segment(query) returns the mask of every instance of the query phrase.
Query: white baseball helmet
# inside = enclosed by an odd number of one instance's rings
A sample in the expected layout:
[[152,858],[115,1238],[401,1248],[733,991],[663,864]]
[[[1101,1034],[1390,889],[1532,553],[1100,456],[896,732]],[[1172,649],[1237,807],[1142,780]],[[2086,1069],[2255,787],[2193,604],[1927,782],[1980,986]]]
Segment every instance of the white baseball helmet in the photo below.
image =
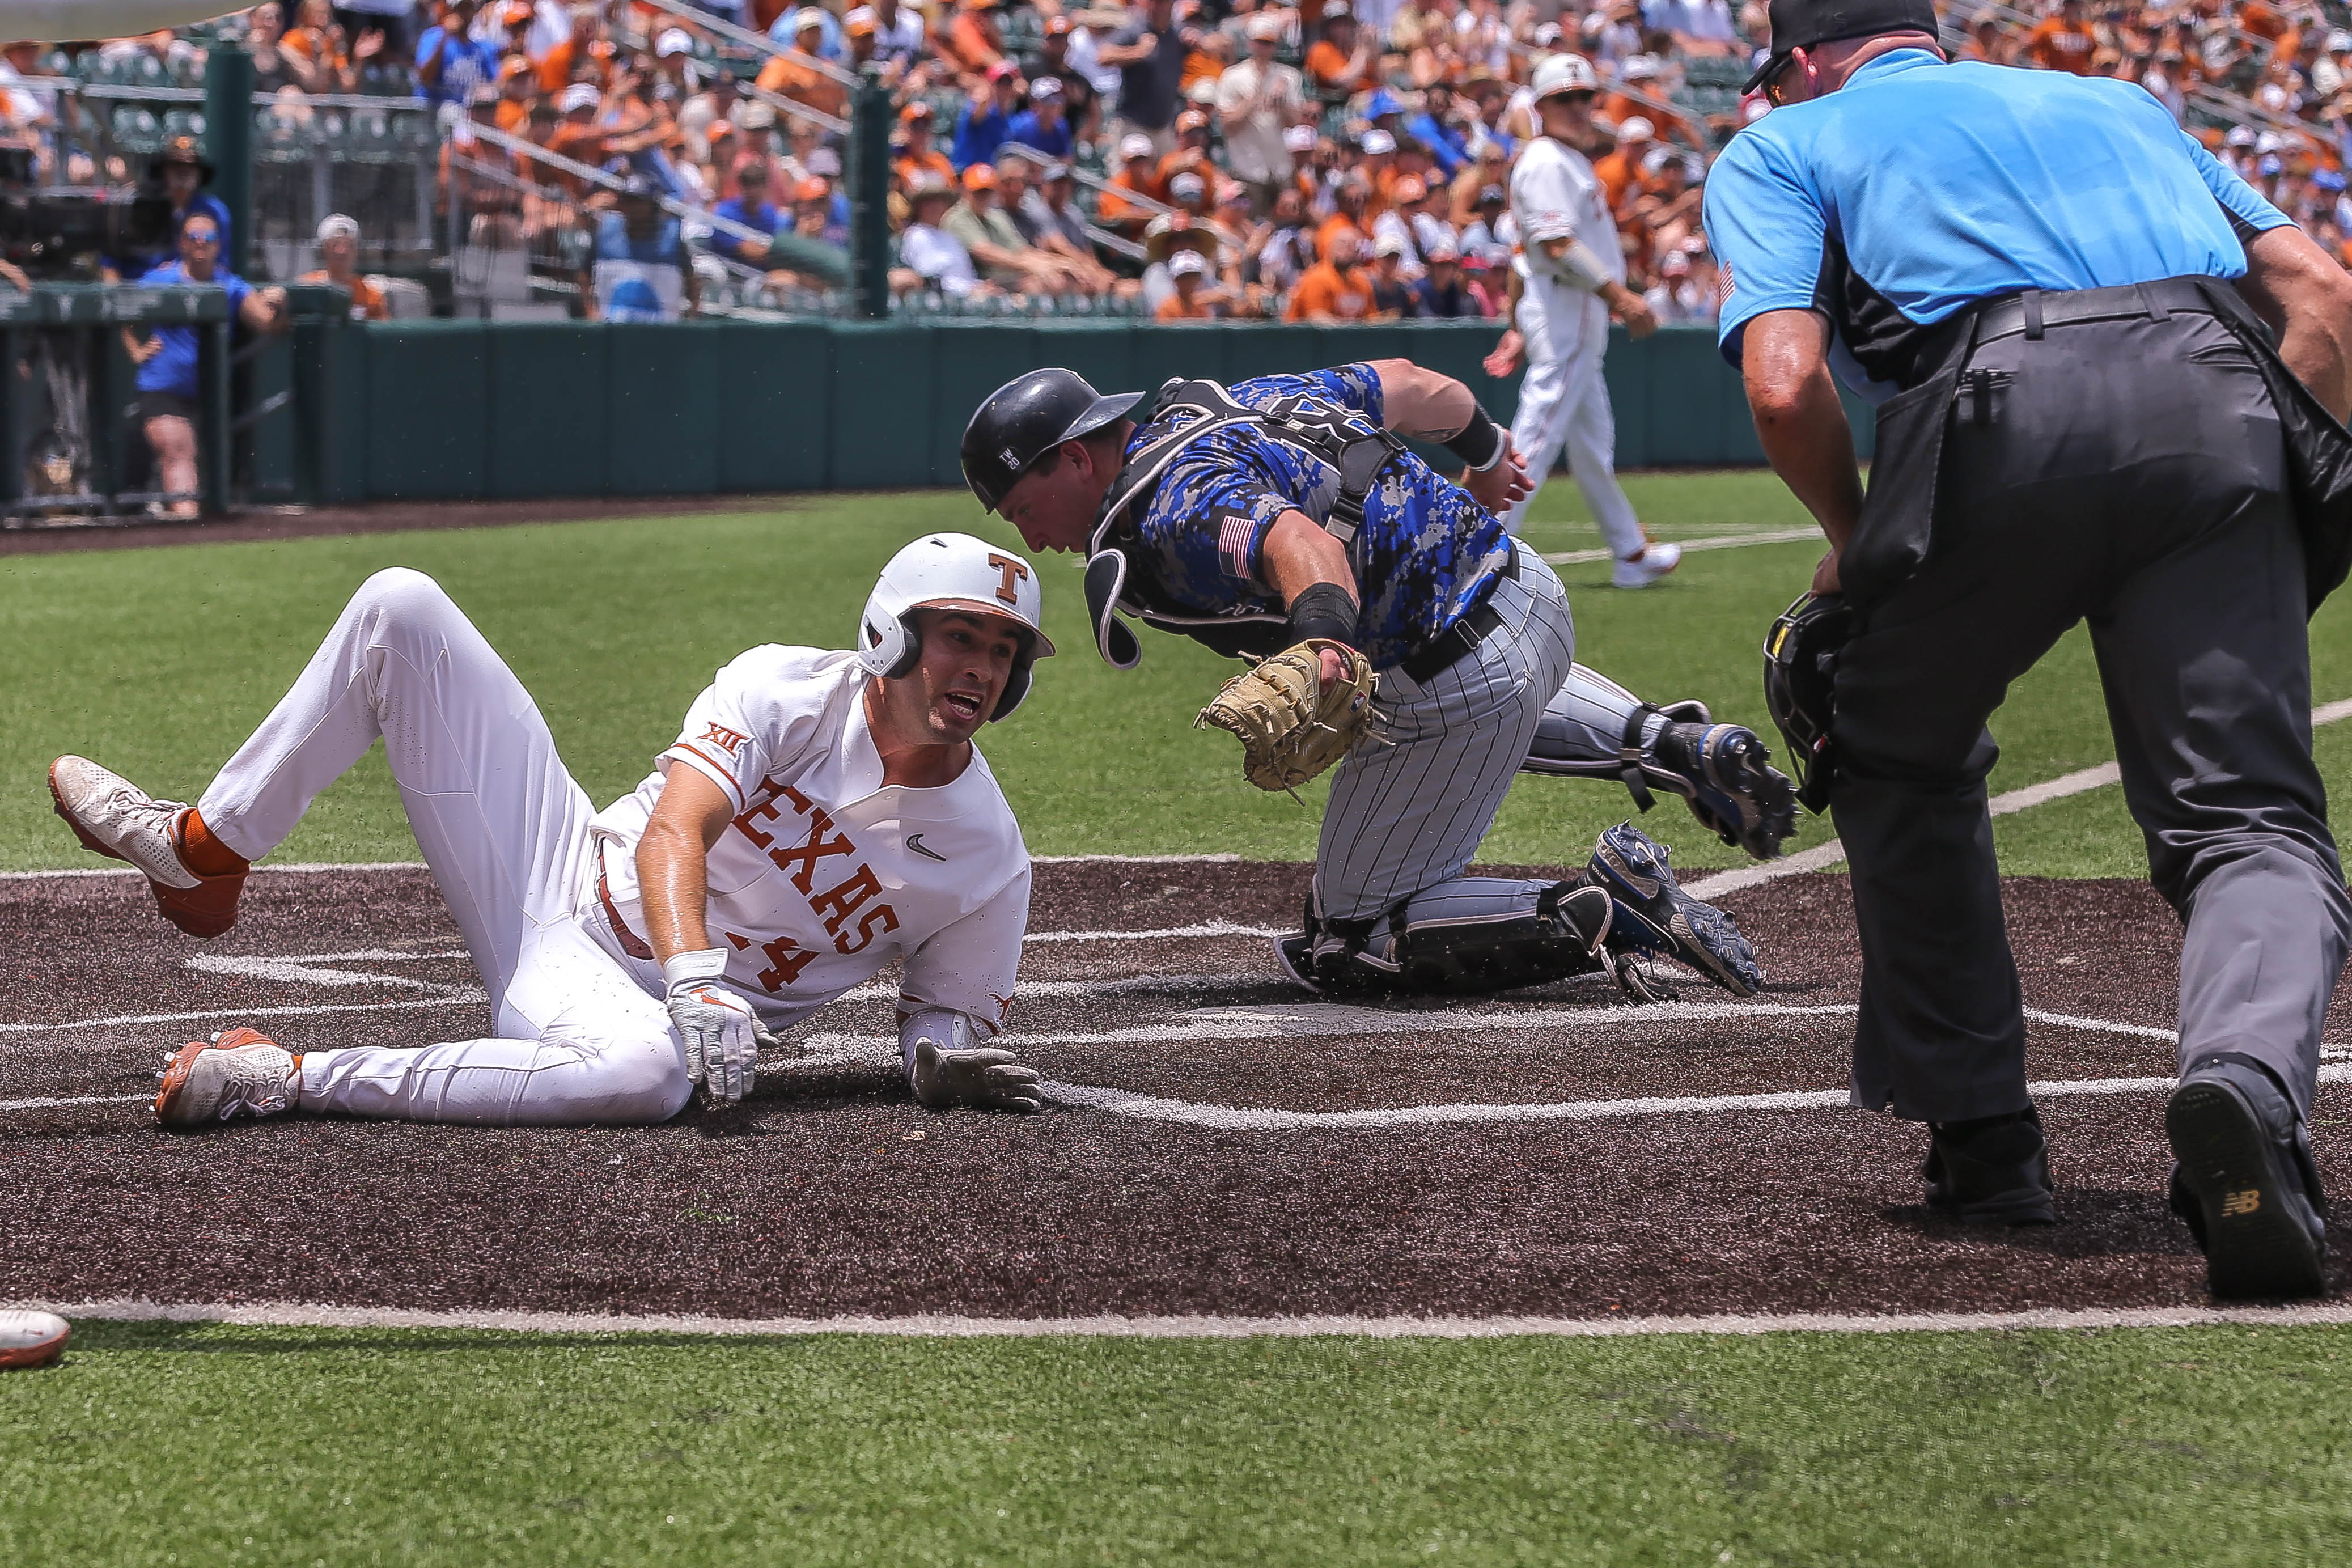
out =
[[1055,651],[1041,627],[1042,591],[1034,571],[1023,558],[964,533],[931,533],[898,551],[882,571],[861,616],[856,651],[863,667],[877,678],[901,679],[912,671],[919,655],[920,637],[911,614],[919,608],[957,608],[1013,621],[1022,629],[1023,647],[991,720],[1003,720],[1017,708],[1029,689],[1033,662]]
[[1598,79],[1591,63],[1584,56],[1572,53],[1560,53],[1549,56],[1536,68],[1531,85],[1532,98],[1537,100],[1568,91],[1598,91]]

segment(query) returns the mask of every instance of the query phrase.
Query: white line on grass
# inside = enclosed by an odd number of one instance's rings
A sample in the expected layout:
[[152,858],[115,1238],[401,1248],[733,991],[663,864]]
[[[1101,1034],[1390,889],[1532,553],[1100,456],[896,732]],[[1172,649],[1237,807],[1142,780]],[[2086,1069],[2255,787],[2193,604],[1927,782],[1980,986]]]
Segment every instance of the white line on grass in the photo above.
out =
[[[1841,841],[1834,838],[1781,859],[1732,869],[1685,884],[1684,890],[1695,899],[1708,900],[1800,873],[1821,869],[1842,862],[1846,858]],[[2118,783],[2121,776],[2116,763],[2111,762],[1992,796],[1988,803],[1989,815],[1998,817]],[[2352,717],[2352,699],[2336,700],[2312,710],[2311,721],[2315,729]]]
[[[1811,540],[1820,542],[1824,539],[1818,528],[1802,528],[1697,538],[1680,542],[1684,552],[1727,549]],[[1552,565],[1581,564],[1613,560],[1613,552],[1606,548],[1541,553],[1540,559]]]
[[2352,1302],[2327,1302],[2273,1307],[2158,1307],[1852,1315],[1823,1313],[1601,1317],[1228,1316],[1200,1315],[992,1318],[938,1314],[740,1319],[689,1314],[573,1313],[484,1309],[455,1311],[306,1303],[161,1302],[119,1299],[86,1301],[29,1300],[0,1303],[12,1310],[47,1310],[72,1320],[364,1330],[481,1331],[555,1334],[644,1334],[704,1337],[867,1336],[917,1338],[1097,1338],[1192,1340],[1329,1337],[1469,1340],[1522,1337],[1605,1338],[1675,1335],[1752,1336],[1775,1333],[1825,1334],[2151,1329],[2216,1326],[2317,1327],[2352,1324]]

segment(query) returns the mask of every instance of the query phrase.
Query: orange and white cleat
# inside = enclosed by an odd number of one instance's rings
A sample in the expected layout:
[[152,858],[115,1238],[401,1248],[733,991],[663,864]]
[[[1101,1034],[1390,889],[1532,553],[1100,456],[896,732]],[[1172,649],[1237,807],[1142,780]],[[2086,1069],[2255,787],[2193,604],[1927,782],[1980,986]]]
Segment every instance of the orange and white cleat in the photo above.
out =
[[185,856],[186,822],[194,815],[186,804],[154,799],[121,776],[83,757],[68,754],[57,759],[47,773],[56,811],[89,850],[131,864],[147,877],[159,907],[167,919],[191,935],[205,938],[221,935],[234,924],[237,902],[247,874],[242,868],[224,875],[203,875],[189,867]]
[[159,1124],[169,1127],[193,1127],[245,1116],[258,1118],[285,1113],[295,1101],[294,1079],[301,1059],[256,1030],[239,1026],[186,1044],[167,1059],[154,1109]]
[[44,1310],[0,1310],[0,1369],[38,1368],[60,1358],[70,1337],[70,1325],[64,1319]]

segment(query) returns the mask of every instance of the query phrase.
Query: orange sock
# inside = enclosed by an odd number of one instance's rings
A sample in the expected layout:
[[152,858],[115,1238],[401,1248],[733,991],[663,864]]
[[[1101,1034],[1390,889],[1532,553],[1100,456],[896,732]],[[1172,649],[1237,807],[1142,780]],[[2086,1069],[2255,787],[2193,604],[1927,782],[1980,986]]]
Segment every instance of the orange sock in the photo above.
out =
[[189,870],[200,876],[215,877],[241,874],[250,869],[249,862],[218,840],[202,820],[199,811],[192,807],[181,816],[175,834],[176,845],[181,859]]

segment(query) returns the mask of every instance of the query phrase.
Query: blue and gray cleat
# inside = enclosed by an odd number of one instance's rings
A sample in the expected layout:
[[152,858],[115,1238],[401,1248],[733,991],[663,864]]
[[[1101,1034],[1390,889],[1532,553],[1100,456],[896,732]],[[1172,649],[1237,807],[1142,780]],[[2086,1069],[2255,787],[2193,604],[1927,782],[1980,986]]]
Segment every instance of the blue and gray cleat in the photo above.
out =
[[1629,821],[1602,832],[1587,867],[1590,882],[1609,891],[1614,905],[1608,947],[1670,957],[1699,972],[1736,995],[1752,995],[1765,982],[1766,974],[1732,916],[1690,897],[1680,889],[1669,863],[1669,850],[1634,828]]

